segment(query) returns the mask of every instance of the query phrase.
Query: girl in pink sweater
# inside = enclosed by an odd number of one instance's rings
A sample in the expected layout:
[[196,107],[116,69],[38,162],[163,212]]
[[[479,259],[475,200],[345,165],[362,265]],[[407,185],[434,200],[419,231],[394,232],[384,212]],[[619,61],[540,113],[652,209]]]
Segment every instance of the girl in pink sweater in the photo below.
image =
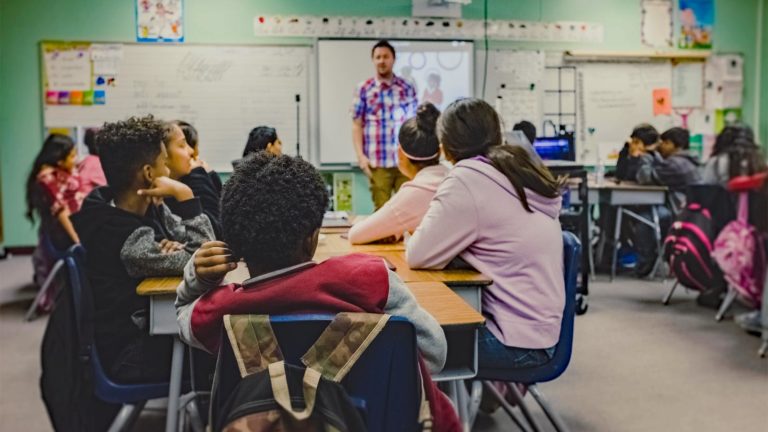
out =
[[457,256],[494,280],[483,292],[482,311],[487,319],[487,327],[482,329],[478,343],[480,368],[508,368],[537,366],[550,361],[558,340],[564,306],[563,245],[558,217],[561,204],[558,183],[545,166],[533,161],[525,149],[503,144],[499,119],[493,108],[481,99],[461,99],[449,105],[439,119],[437,131],[446,158],[456,165],[440,185],[421,224],[410,239],[405,250],[410,268],[442,269]]
[[439,110],[430,103],[424,103],[418,107],[416,116],[407,120],[399,130],[398,165],[400,172],[411,180],[403,184],[398,192],[383,206],[371,216],[353,226],[349,232],[349,241],[354,244],[362,244],[384,239],[396,241],[407,231],[412,232],[420,223],[439,185],[447,174],[448,169],[439,163],[440,148],[435,129],[437,120],[440,114]]

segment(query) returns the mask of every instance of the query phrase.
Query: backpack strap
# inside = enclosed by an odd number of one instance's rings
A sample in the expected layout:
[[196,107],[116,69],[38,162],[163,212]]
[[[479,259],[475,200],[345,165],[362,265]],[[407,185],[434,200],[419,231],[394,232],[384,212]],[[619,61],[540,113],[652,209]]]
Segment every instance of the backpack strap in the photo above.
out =
[[237,361],[239,370],[242,378],[267,369],[270,364],[283,361],[283,356],[271,326],[268,315],[225,315],[223,319],[227,335]]
[[738,198],[738,209],[737,220],[742,221],[740,222],[748,223],[749,209],[749,197],[748,192],[740,192]]
[[297,420],[305,420],[311,416],[315,405],[317,390],[321,376],[320,372],[311,368],[306,368],[304,373],[302,386],[305,405],[304,409],[298,410],[294,408],[291,402],[284,361],[279,361],[268,365],[272,390],[274,399],[283,409],[287,413]]
[[341,381],[376,337],[383,329],[390,317],[386,314],[356,313],[339,313],[323,332],[317,340],[302,357],[302,361],[308,369],[313,369],[321,373],[324,378],[337,382]]

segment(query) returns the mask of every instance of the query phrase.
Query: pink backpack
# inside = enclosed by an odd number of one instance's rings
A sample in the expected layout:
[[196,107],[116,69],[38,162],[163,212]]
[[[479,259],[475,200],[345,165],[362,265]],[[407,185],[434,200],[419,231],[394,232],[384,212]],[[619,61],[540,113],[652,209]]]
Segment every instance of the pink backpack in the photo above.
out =
[[741,298],[753,307],[759,307],[761,302],[766,266],[764,238],[754,227],[748,223],[748,192],[741,192],[739,196],[737,219],[727,224],[716,238],[713,248],[712,256],[723,272],[726,280],[731,288],[737,291]]

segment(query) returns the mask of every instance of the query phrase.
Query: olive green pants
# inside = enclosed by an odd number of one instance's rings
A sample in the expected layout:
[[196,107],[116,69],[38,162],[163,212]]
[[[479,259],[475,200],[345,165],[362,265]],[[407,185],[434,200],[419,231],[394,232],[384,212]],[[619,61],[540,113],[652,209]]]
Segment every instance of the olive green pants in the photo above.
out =
[[369,179],[370,185],[370,189],[376,211],[389,200],[393,193],[397,192],[402,184],[410,180],[401,173],[397,167],[392,168],[371,168],[372,175]]

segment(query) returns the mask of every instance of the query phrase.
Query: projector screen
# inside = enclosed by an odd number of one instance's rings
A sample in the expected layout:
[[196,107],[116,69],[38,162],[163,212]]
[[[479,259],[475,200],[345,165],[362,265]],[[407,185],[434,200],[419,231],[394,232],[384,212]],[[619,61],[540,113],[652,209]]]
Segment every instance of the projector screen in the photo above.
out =
[[[318,119],[320,164],[345,164],[356,163],[351,134],[352,122],[350,111],[355,90],[360,83],[376,74],[371,59],[371,49],[376,40],[319,40],[318,45]],[[395,74],[407,80],[415,87],[419,103],[428,100],[433,103],[441,110],[458,98],[473,96],[474,51],[472,42],[460,41],[418,41],[394,40],[389,42],[396,48]]]

